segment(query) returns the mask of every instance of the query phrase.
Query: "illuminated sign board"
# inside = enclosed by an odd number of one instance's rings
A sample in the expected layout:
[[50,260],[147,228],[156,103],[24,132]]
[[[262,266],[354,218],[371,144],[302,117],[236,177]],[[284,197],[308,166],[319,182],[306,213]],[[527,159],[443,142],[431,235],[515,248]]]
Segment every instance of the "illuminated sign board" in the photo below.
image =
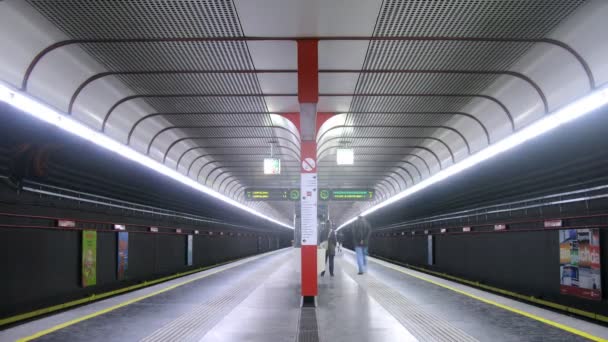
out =
[[[245,199],[248,201],[300,201],[300,189],[274,188],[247,188],[245,191]],[[374,199],[374,190],[368,189],[326,189],[322,188],[318,190],[318,200],[323,201],[369,201]]]
[[[245,190],[245,199],[249,201],[280,201],[289,200],[289,189],[274,189],[270,188],[266,189],[255,189],[251,188]],[[296,197],[299,198],[299,191]]]
[[330,200],[337,201],[369,201],[374,199],[374,190],[368,189],[332,189],[331,192]]
[[277,175],[281,173],[281,163],[280,159],[276,158],[265,158],[264,161],[264,174],[269,175]]

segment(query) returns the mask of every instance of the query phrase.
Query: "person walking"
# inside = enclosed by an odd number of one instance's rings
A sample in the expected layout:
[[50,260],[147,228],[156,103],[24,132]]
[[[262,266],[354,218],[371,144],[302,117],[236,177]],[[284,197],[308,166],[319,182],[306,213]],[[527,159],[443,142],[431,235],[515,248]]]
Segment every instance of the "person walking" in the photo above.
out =
[[369,240],[371,233],[371,227],[367,221],[362,216],[358,216],[353,228],[353,241],[355,248],[356,255],[358,268],[358,274],[360,275],[366,272],[367,268],[367,259]]
[[[337,238],[336,233],[334,229],[330,227],[327,239],[327,247],[325,257],[325,265],[329,260],[329,268],[330,276],[333,277],[334,275],[334,260],[336,252]],[[324,276],[325,270],[321,272],[321,276]]]

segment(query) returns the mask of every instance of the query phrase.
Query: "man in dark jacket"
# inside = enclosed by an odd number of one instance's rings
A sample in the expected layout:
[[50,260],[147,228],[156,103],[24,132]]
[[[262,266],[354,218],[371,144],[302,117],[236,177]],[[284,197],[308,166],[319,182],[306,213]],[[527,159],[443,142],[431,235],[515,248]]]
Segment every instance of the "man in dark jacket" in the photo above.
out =
[[[334,229],[330,227],[327,239],[327,246],[325,258],[325,263],[329,262],[329,268],[330,276],[334,277],[334,259],[336,252],[337,237]],[[325,270],[321,272],[321,276],[324,276]]]
[[367,258],[366,258],[368,251],[369,240],[371,233],[371,227],[367,221],[362,216],[358,216],[358,217],[354,224],[353,231],[353,241],[355,248],[359,273],[357,274],[362,274],[366,271],[367,265]]

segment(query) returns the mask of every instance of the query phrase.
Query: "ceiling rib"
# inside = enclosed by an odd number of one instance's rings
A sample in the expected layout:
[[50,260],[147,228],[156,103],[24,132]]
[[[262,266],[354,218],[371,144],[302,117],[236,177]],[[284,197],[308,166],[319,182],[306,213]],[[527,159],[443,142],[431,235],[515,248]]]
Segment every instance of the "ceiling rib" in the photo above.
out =
[[[241,128],[262,128],[277,129],[282,130],[287,132],[294,137],[300,143],[300,137],[288,128],[282,126],[274,125],[269,126],[265,125],[209,125],[207,126],[172,126],[166,127],[157,132],[152,138],[149,142],[148,145],[146,154],[149,154],[153,144],[157,137],[163,133],[170,130],[179,129],[195,129],[199,128],[203,129],[205,128],[218,129]],[[273,137],[268,137],[271,139]]]
[[555,39],[545,38],[507,38],[497,37],[493,38],[489,37],[451,37],[429,36],[327,36],[323,37],[198,37],[152,38],[82,39],[70,39],[56,42],[48,46],[39,52],[29,64],[24,74],[20,90],[27,91],[28,81],[37,64],[50,52],[56,49],[70,45],[79,44],[119,44],[142,43],[177,42],[242,42],[265,41],[291,41],[306,40],[329,41],[450,41],[483,42],[526,43],[544,43],[559,47],[565,50],[573,56],[580,64],[585,72],[591,89],[596,89],[594,76],[589,65],[583,57],[573,48],[564,42]]
[[[325,73],[329,74],[338,73],[375,74],[458,74],[481,75],[506,75],[518,78],[526,82],[536,90],[543,104],[545,114],[549,113],[549,105],[546,96],[538,84],[529,77],[521,73],[508,70],[463,70],[449,69],[441,70],[419,69],[377,69],[367,70],[345,69],[324,69],[317,71],[321,74]],[[151,70],[129,71],[114,71],[104,72],[92,75],[77,87],[70,99],[67,114],[72,115],[75,101],[84,88],[91,83],[104,77],[115,75],[138,75],[195,74],[274,74],[297,73],[297,70],[289,69],[254,69],[250,70]]]
[[259,136],[222,136],[218,137],[198,136],[189,136],[187,137],[183,137],[172,142],[167,149],[164,154],[163,159],[163,163],[165,162],[168,155],[172,148],[177,144],[184,141],[191,140],[218,140],[225,139],[229,140],[234,139],[276,139],[286,141],[291,144],[297,149],[299,149],[299,146],[289,139],[281,137]]

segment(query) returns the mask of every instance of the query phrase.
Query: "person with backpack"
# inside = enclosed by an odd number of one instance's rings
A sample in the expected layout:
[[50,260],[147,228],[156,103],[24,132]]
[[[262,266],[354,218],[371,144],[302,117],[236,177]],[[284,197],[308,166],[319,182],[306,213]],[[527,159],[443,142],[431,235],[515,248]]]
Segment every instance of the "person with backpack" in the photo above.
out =
[[[334,275],[334,260],[336,252],[337,239],[336,232],[329,224],[329,232],[327,238],[327,245],[325,257],[325,264],[329,263],[329,268],[330,276],[333,277]],[[321,272],[321,276],[324,276],[325,270]]]

